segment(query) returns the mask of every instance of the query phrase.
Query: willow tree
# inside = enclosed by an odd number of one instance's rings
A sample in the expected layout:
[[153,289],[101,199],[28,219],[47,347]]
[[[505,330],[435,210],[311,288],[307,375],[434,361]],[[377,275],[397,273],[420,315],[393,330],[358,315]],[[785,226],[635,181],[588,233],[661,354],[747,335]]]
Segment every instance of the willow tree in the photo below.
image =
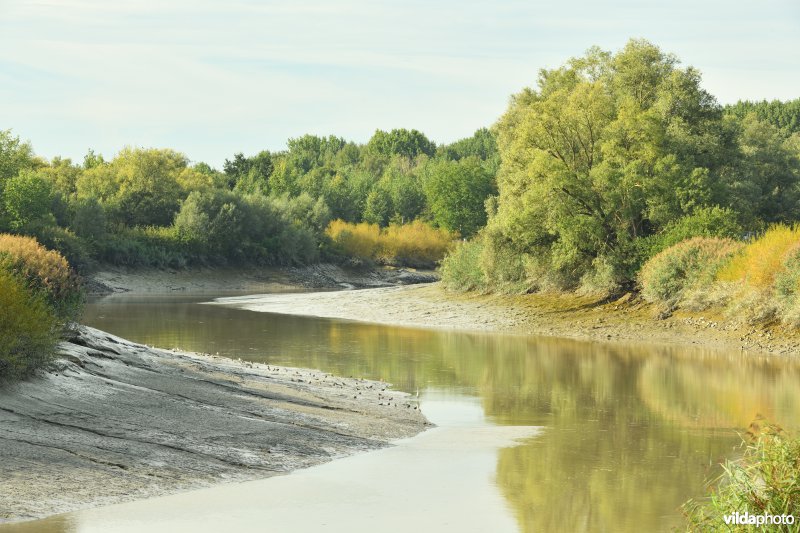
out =
[[486,230],[485,268],[490,277],[508,280],[527,280],[531,286],[541,286],[546,281],[562,288],[572,288],[580,283],[599,279],[604,285],[617,284],[629,279],[635,258],[635,240],[700,207],[716,204],[721,199],[720,170],[727,152],[734,144],[723,127],[721,106],[700,86],[700,74],[693,68],[680,68],[678,59],[646,41],[632,40],[616,55],[593,47],[584,57],[572,59],[559,69],[540,71],[537,89],[527,88],[512,98],[508,110],[495,126],[501,162],[498,178],[499,197]]

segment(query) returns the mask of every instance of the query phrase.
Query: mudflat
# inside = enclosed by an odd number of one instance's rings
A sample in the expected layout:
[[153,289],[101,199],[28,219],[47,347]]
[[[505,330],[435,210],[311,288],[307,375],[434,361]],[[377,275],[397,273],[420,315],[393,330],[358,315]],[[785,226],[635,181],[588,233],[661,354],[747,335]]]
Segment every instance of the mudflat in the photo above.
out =
[[245,363],[208,355],[163,350],[137,344],[88,327],[77,327],[59,347],[60,357],[47,372],[27,381],[0,389],[0,522],[32,519],[83,508],[187,490],[219,483],[268,477],[362,451],[388,446],[391,440],[415,435],[430,425],[407,394],[391,390],[386,383],[337,377],[319,371]]
[[694,313],[677,312],[668,316],[659,316],[658,310],[630,292],[617,300],[605,300],[597,297],[568,294],[490,295],[471,293],[456,293],[445,290],[440,283],[322,293],[289,294],[270,294],[217,298],[214,303],[254,311],[345,319],[401,326],[548,336],[609,342],[639,342],[693,346],[779,355],[797,354],[800,349],[800,337],[795,330],[777,325],[751,325],[713,311]]

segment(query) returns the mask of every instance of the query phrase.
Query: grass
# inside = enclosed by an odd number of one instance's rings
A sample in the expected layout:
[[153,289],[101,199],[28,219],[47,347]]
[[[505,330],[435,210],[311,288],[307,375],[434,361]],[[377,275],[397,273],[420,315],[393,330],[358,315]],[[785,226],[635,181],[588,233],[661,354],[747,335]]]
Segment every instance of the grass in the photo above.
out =
[[688,531],[797,531],[800,524],[788,525],[767,525],[759,527],[755,525],[731,526],[725,523],[724,516],[736,513],[754,515],[791,515],[800,521],[800,440],[789,436],[778,426],[758,420],[752,424],[746,436],[744,453],[741,459],[725,462],[723,475],[717,480],[711,497],[701,501],[688,501],[683,508],[688,521],[687,527]]

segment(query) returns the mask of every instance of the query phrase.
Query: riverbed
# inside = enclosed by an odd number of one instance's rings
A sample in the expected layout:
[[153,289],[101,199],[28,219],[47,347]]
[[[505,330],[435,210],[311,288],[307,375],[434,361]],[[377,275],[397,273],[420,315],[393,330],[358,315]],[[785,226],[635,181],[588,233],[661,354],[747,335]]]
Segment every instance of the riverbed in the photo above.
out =
[[[362,530],[481,531],[488,523],[493,531],[666,531],[681,523],[680,503],[706,494],[706,480],[718,474],[720,462],[740,454],[741,434],[753,419],[764,416],[792,429],[800,414],[800,364],[793,359],[669,345],[591,342],[527,336],[398,327],[327,318],[297,316],[202,304],[222,295],[119,295],[91,303],[84,322],[133,341],[278,365],[315,368],[338,375],[387,381],[417,398],[423,412],[439,427],[387,448],[270,479],[220,487],[56,517],[38,524],[41,531],[221,530]],[[0,531],[32,531],[33,524],[4,527]]]

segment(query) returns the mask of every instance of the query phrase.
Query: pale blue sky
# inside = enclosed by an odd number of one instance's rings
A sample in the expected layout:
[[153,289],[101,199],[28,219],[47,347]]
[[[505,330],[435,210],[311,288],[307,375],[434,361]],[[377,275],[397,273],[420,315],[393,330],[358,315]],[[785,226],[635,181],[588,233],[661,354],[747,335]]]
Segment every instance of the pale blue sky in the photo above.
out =
[[479,127],[491,125],[502,113],[511,94],[535,82],[538,68],[555,67],[593,45],[616,51],[631,37],[645,37],[703,72],[705,87],[724,103],[745,99],[792,99],[800,96],[800,2],[796,0],[724,1],[684,0],[651,2],[643,1],[540,0],[479,2],[473,0],[280,2],[249,0],[0,0],[0,129],[12,128],[17,135],[32,141],[37,154],[50,158],[58,154],[80,160],[89,148],[112,157],[122,146],[171,147],[217,167],[235,152],[284,149],[286,139],[308,133],[339,135],[363,143],[378,128],[418,128],[439,144],[467,136]]

